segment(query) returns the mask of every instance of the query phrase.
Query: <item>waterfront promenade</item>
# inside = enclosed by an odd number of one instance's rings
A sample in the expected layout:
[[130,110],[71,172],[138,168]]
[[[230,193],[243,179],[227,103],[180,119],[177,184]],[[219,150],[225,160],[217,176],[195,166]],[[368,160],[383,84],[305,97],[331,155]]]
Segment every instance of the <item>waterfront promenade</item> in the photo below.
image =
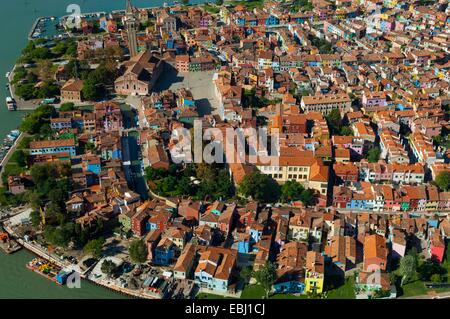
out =
[[156,299],[156,298],[145,293],[144,289],[133,290],[118,286],[110,279],[95,279],[89,276],[90,272],[95,266],[94,264],[88,269],[83,272],[78,266],[62,260],[56,255],[51,253],[43,247],[33,243],[25,241],[23,238],[17,236],[13,229],[8,224],[8,220],[6,220],[3,225],[4,230],[8,233],[11,238],[17,241],[21,246],[39,257],[51,262],[64,269],[70,269],[76,271],[80,276],[80,278],[113,291],[133,298],[148,299]]
[[[2,175],[4,170],[12,155],[15,151],[22,140],[25,134],[26,133],[21,132],[17,139],[15,141],[13,145],[8,151],[6,155],[3,159],[0,164],[0,178]],[[0,187],[3,187],[3,182],[1,177],[0,180]]]

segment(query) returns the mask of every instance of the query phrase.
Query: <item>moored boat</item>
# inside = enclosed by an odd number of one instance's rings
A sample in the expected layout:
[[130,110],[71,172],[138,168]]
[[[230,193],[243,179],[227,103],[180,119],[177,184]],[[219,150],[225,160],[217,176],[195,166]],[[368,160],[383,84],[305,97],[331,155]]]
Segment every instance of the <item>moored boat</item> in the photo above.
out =
[[6,102],[8,109],[8,110],[13,111],[16,109],[16,102],[12,97],[8,96],[7,98],[6,96]]
[[32,260],[28,263],[26,265],[27,268],[56,283],[58,283],[57,277],[61,270],[61,268],[54,264],[44,259],[38,257]]

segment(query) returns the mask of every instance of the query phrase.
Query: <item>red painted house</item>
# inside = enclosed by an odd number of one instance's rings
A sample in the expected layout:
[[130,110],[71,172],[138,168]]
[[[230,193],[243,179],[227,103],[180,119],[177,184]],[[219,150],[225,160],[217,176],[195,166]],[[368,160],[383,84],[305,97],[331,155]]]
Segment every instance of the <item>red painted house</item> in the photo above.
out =
[[162,232],[160,230],[156,229],[151,231],[150,231],[145,238],[146,246],[147,244],[148,257],[147,257],[149,261],[153,261],[152,260],[154,256],[154,251],[160,241]]
[[333,189],[333,206],[337,208],[346,208],[348,202],[351,200],[352,196],[352,191],[346,187],[344,186],[334,186]]
[[164,231],[167,227],[169,222],[172,215],[170,212],[164,211],[159,211],[152,215],[148,221],[149,226],[150,230],[158,229],[159,230]]
[[358,181],[359,171],[358,167],[356,166],[352,163],[334,163],[333,167],[335,174],[338,178],[344,182],[356,182]]
[[436,232],[432,236],[430,240],[430,250],[431,260],[440,263],[442,263],[444,258],[445,248],[445,243],[443,239],[439,234],[440,233]]
[[143,236],[146,231],[146,223],[149,218],[148,212],[144,210],[133,215],[131,219],[133,233],[137,236]]
[[218,228],[222,231],[225,236],[228,236],[231,230],[232,224],[233,226],[233,221],[235,214],[236,208],[236,204],[232,204],[227,207],[223,213],[219,216],[218,223]]

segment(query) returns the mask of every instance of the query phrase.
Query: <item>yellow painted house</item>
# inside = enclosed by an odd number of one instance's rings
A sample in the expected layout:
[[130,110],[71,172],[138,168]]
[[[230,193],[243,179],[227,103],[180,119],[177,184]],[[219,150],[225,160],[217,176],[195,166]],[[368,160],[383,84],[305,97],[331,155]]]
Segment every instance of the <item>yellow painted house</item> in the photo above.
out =
[[304,291],[306,294],[311,293],[320,294],[323,292],[324,282],[324,257],[320,253],[313,251],[308,251],[306,258],[306,264],[305,269],[306,267],[305,278],[305,289]]

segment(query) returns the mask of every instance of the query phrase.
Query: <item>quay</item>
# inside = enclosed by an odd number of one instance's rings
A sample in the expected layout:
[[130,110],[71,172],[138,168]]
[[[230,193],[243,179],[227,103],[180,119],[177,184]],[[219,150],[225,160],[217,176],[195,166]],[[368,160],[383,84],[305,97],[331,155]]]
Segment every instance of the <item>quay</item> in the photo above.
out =
[[15,64],[10,72],[8,79],[7,77],[8,82],[8,86],[10,94],[11,97],[15,100],[16,104],[15,111],[32,111],[39,107],[43,99],[38,99],[28,100],[26,101],[16,96],[15,92],[14,87],[11,83],[14,77],[14,73],[17,67],[17,64]]
[[[3,159],[0,163],[0,176],[2,175],[6,165],[17,148],[19,144],[23,138],[24,137],[24,133],[22,131],[20,134],[14,142],[14,143],[10,149],[7,152],[4,158]],[[3,182],[1,178],[0,179],[0,187],[4,186],[3,185]]]
[[[4,230],[9,236],[10,238],[14,238],[17,243],[22,247],[26,249],[35,255],[63,269],[73,269],[73,266],[65,263],[59,259],[54,257],[48,252],[26,241],[21,238],[15,238],[14,232],[9,226],[4,224],[3,226]],[[90,279],[88,275],[89,271],[88,269],[87,271],[79,274],[80,278],[101,287],[106,288],[110,290],[132,298],[145,299],[157,299],[145,293],[141,289],[137,291],[132,290],[125,288],[112,284],[108,281],[103,280],[97,281]]]
[[33,37],[32,37],[39,23],[43,17],[38,17],[34,22],[30,31],[28,35],[28,40],[30,41],[34,39]]
[[4,233],[0,233],[0,248],[7,254],[11,254],[16,252],[22,249],[22,245],[21,247],[15,240],[9,238],[9,236]]
[[7,254],[11,254],[21,250],[22,246],[19,245],[18,242],[11,238],[11,237],[8,232],[2,230],[1,226],[0,228],[0,249],[1,249]]

